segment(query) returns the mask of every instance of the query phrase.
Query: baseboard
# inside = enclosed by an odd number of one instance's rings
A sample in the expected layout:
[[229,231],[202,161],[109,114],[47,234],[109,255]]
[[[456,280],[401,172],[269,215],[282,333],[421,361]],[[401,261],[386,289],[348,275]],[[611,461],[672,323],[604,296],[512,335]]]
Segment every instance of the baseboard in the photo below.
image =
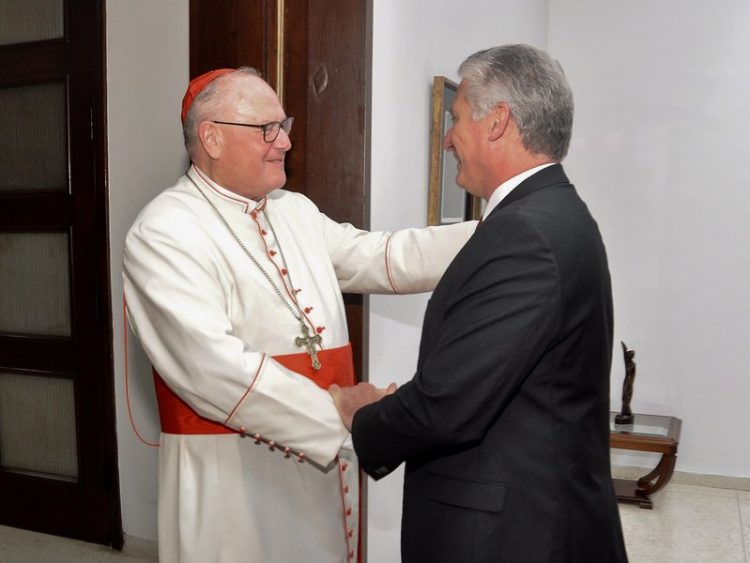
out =
[[[669,483],[675,483],[726,489],[731,489],[745,491],[750,491],[750,478],[715,475],[691,473],[679,471],[675,471]],[[628,479],[637,479],[650,471],[649,468],[626,466],[612,466],[612,476],[617,478]]]

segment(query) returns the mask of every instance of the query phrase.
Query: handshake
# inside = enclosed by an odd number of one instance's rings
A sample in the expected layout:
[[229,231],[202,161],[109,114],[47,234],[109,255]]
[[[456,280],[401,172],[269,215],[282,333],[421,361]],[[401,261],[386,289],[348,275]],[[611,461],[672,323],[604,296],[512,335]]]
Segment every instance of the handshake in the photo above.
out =
[[345,426],[350,432],[354,415],[361,407],[378,401],[385,396],[392,394],[396,391],[397,386],[394,382],[384,389],[378,388],[369,383],[362,382],[354,386],[346,387],[341,387],[336,384],[332,384],[328,390],[333,399],[342,421]]

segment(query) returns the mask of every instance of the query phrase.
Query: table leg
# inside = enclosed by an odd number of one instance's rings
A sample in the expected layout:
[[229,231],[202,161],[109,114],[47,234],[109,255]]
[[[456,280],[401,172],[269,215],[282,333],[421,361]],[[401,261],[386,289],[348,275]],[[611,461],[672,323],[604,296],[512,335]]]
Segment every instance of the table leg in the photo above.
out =
[[613,479],[616,494],[618,501],[639,504],[640,508],[649,509],[653,509],[653,504],[650,498],[650,495],[662,489],[671,479],[676,462],[676,455],[672,454],[663,454],[657,466],[650,472],[636,481],[620,479]]
[[638,504],[641,509],[653,509],[653,502],[645,495],[638,490],[637,481],[614,478],[613,483],[616,496],[619,502]]
[[648,496],[662,489],[670,481],[676,462],[676,456],[671,454],[663,454],[657,466],[648,474],[637,481],[639,491]]

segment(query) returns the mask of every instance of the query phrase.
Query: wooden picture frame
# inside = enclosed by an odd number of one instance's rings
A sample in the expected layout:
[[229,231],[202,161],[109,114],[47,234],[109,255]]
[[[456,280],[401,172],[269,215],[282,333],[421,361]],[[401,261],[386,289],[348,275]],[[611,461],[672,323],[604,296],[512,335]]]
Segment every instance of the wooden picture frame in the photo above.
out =
[[450,110],[459,85],[443,76],[434,76],[432,88],[432,114],[430,136],[430,158],[428,208],[428,225],[450,224],[466,220],[477,219],[481,216],[482,200],[469,194],[456,184],[457,167],[455,157],[443,149],[443,139],[451,125]]

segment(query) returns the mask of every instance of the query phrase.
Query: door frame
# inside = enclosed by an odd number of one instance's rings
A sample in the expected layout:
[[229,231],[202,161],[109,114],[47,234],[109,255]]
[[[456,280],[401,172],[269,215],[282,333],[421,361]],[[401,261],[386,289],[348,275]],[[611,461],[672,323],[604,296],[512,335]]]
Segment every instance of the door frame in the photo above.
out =
[[110,299],[109,244],[106,173],[105,0],[64,0],[64,27],[63,38],[0,46],[0,87],[23,86],[56,80],[65,81],[67,93],[68,190],[53,193],[5,193],[0,196],[0,232],[68,232],[69,241],[71,337],[52,337],[10,334],[0,334],[0,371],[24,375],[65,378],[74,382],[78,474],[76,479],[60,479],[0,468],[0,524],[105,544],[121,550],[123,544],[116,437],[112,324]]

